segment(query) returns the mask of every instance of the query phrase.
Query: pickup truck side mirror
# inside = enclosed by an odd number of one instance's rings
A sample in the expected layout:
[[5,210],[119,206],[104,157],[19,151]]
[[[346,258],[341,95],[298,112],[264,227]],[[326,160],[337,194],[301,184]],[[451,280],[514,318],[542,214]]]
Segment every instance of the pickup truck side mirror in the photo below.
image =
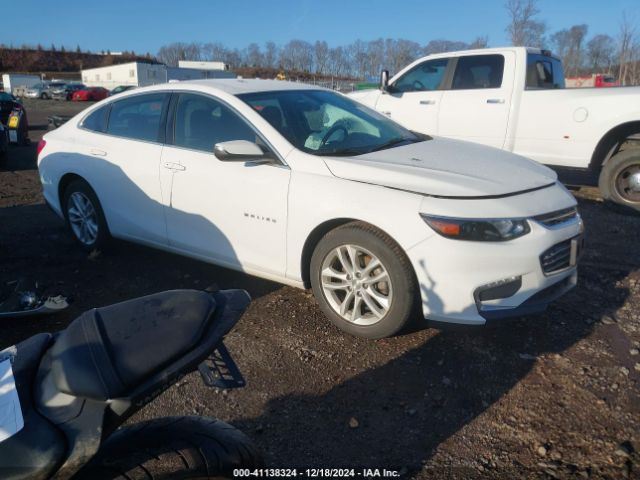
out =
[[387,70],[382,70],[380,76],[380,89],[383,91],[387,91],[389,86],[389,71]]
[[255,143],[245,140],[232,140],[215,144],[214,149],[214,153],[217,158],[222,161],[236,161],[240,162],[255,161],[271,161],[272,159],[270,155],[266,153]]

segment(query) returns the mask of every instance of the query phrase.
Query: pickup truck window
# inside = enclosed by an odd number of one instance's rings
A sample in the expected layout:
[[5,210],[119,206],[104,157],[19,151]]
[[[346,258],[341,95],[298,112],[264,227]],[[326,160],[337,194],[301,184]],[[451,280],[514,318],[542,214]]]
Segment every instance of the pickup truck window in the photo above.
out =
[[552,89],[565,88],[565,81],[563,69],[561,61],[552,57],[540,54],[528,54],[527,59],[526,84],[526,89]]
[[414,67],[409,71],[402,75],[390,88],[391,93],[427,91],[436,90],[441,86],[449,59],[444,58],[426,61]]
[[468,89],[500,88],[502,83],[504,68],[504,55],[492,54],[494,55],[481,55],[463,56],[458,58],[452,84],[452,90]]

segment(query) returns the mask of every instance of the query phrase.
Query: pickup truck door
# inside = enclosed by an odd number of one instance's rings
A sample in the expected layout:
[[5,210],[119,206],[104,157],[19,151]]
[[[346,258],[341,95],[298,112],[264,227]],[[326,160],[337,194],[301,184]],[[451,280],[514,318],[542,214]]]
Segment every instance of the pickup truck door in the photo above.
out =
[[442,58],[422,62],[401,75],[390,84],[387,91],[382,92],[376,105],[376,109],[411,130],[426,134],[438,134],[438,114],[443,93],[440,89],[443,84],[449,59]]
[[462,56],[452,60],[454,73],[449,87],[442,96],[439,115],[439,127],[438,134],[442,136],[470,141],[500,148],[504,147],[510,113],[514,81],[515,55],[512,51],[499,54],[473,55]]

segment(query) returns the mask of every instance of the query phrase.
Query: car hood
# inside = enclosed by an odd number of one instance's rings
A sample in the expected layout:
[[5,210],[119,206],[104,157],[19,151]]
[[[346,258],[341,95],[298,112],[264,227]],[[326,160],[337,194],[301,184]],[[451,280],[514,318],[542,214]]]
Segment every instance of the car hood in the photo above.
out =
[[551,169],[518,155],[494,148],[471,143],[441,138],[435,138],[430,140],[352,157],[325,157],[324,161],[333,175],[340,178],[394,188],[433,196],[455,198],[474,198],[502,196],[545,187],[556,183],[557,175]]

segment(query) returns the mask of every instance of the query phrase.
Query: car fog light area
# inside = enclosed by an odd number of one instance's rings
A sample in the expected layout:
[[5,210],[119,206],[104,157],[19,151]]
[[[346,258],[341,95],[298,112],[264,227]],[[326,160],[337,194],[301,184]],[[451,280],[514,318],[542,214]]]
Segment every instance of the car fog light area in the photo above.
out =
[[505,241],[514,239],[524,235],[530,232],[530,227],[528,223],[525,219],[490,219],[486,220],[470,219],[461,219],[432,216],[420,214],[424,221],[435,231],[439,234],[447,238],[460,240],[479,241]]
[[522,286],[522,276],[512,276],[507,278],[492,282],[477,288],[474,293],[474,296],[477,303],[485,301],[496,300],[510,297],[516,294]]

